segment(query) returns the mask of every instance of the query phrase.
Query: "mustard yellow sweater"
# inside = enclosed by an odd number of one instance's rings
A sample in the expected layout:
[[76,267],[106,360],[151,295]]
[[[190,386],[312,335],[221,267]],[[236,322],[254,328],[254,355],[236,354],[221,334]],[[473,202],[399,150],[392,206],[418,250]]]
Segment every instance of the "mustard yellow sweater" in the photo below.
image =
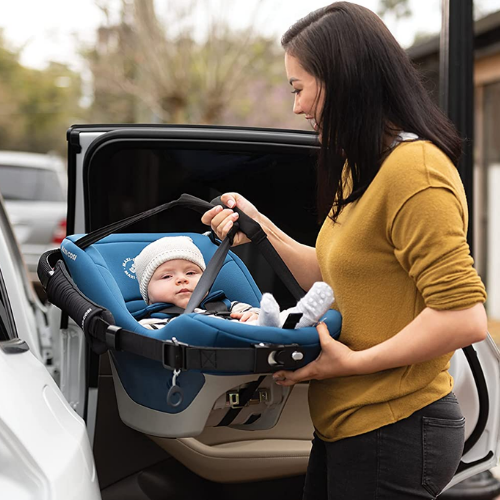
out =
[[[332,286],[336,300],[334,306],[344,316],[340,340],[354,350],[366,349],[395,335],[408,324],[426,307],[442,310],[463,309],[486,300],[485,289],[474,268],[466,238],[468,214],[465,193],[457,170],[451,162],[437,147],[426,141],[401,143],[386,159],[376,177],[361,198],[344,209],[335,225],[327,217],[318,236],[316,250],[323,279]],[[322,439],[332,441],[361,434],[398,421],[449,393],[454,383],[448,371],[451,353],[430,361],[367,375],[342,377],[310,383],[309,400],[312,419],[317,432]]]

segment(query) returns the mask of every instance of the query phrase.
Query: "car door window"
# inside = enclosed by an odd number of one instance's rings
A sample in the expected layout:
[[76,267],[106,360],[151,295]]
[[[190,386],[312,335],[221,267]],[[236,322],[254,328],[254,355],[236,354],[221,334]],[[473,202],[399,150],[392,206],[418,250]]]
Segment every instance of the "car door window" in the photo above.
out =
[[48,169],[2,165],[0,167],[0,182],[2,194],[5,200],[30,201],[65,201],[64,193],[59,182],[56,172]]

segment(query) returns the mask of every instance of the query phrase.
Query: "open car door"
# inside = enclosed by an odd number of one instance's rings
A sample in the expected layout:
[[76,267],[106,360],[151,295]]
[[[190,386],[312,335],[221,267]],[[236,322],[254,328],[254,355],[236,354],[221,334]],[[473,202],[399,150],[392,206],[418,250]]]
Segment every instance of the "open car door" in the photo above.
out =
[[[184,192],[208,201],[225,192],[238,190],[289,235],[305,244],[314,245],[319,226],[315,212],[315,153],[318,146],[315,134],[309,132],[221,127],[136,125],[132,126],[73,126],[68,133],[69,148],[68,165],[69,187],[68,214],[68,234],[87,233],[111,223],[178,198]],[[148,431],[148,418],[138,432],[124,425],[129,413],[142,410],[124,399],[123,385],[107,355],[98,357],[87,349],[76,325],[63,316],[61,335],[62,350],[71,362],[62,361],[61,386],[69,401],[87,421],[92,439],[100,484],[109,500],[122,498],[125,491],[134,491],[137,499],[148,499],[146,491],[169,488],[175,498],[182,492],[189,498],[246,498],[256,494],[263,498],[300,498],[313,432],[307,405],[307,384],[295,386],[276,426],[267,430],[248,431],[227,427],[207,427],[199,436],[170,439]],[[467,418],[467,443],[462,462],[453,483],[496,465],[499,453],[500,356],[494,342],[489,338],[454,356],[452,366],[458,398]],[[265,260],[248,244],[234,251],[244,261],[261,290],[273,293],[283,309],[295,303]],[[173,217],[159,214],[126,230],[137,233],[206,232],[198,214],[181,211]]]

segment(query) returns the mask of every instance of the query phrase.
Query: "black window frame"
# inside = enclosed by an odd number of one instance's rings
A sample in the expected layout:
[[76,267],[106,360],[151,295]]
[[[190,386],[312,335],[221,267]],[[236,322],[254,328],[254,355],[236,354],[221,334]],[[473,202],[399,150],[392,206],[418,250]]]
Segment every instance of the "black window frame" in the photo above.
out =
[[11,306],[1,268],[0,269],[0,342],[12,340],[18,338],[17,330],[14,317]]

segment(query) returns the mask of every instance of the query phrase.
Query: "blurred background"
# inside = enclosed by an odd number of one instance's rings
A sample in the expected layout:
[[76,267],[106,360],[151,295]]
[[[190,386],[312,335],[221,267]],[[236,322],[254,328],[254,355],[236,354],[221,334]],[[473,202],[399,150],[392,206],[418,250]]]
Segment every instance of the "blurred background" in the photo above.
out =
[[[100,0],[15,0],[0,0],[0,150],[20,152],[24,154],[1,156],[0,185],[32,275],[41,246],[57,244],[65,232],[64,207],[65,186],[63,177],[67,127],[77,123],[191,123],[286,128],[308,128],[306,121],[291,112],[292,100],[284,69],[280,37],[297,19],[326,4],[324,0]],[[488,307],[492,333],[500,335],[500,195],[500,0],[475,0],[475,134],[474,259],[489,292]],[[439,33],[441,25],[441,8],[439,0],[367,0],[357,2],[378,13],[421,71],[426,87],[437,103],[439,99]],[[31,224],[39,229],[36,234],[30,229],[27,214],[43,214],[43,221],[51,220],[50,226],[42,229],[40,220]],[[49,177],[60,180],[61,188],[44,189]],[[39,204],[34,208],[25,206],[35,200]],[[52,216],[42,208],[50,205]]]
[[[157,0],[46,0],[39,2],[33,0],[0,1],[0,148],[45,153],[50,150],[65,155],[65,132],[69,125],[76,123],[193,123],[294,128],[306,127],[304,120],[291,114],[292,99],[284,70],[280,37],[295,20],[328,3],[322,0]],[[357,2],[379,13],[402,45],[407,48],[433,38],[439,33],[441,22],[440,2],[436,0],[366,0]],[[475,13],[478,20],[500,8],[500,0],[475,0]],[[437,94],[438,90],[431,81],[430,90]]]

